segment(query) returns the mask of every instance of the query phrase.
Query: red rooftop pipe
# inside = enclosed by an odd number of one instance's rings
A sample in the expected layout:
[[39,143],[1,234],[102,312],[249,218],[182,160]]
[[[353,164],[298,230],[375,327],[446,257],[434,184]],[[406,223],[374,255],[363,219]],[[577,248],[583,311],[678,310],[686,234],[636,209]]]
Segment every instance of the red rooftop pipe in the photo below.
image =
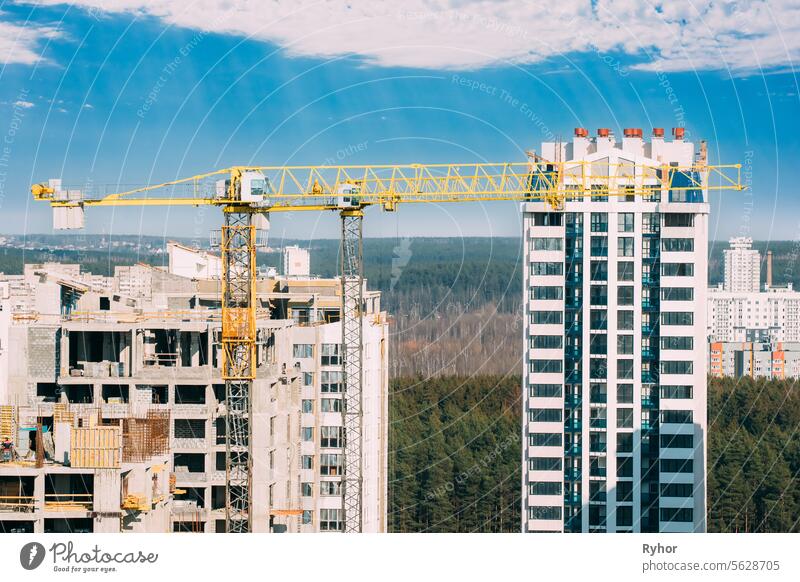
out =
[[610,133],[610,129],[606,128],[599,128],[597,131],[597,135],[600,137],[608,137]]
[[674,139],[678,140],[682,140],[684,137],[685,129],[682,127],[674,127],[676,128],[672,128],[672,133],[674,137]]
[[587,137],[588,135],[588,130],[585,128],[581,127],[577,127],[574,131],[574,135],[577,137]]
[[663,138],[664,136],[664,128],[653,128],[652,133],[653,137],[658,137]]

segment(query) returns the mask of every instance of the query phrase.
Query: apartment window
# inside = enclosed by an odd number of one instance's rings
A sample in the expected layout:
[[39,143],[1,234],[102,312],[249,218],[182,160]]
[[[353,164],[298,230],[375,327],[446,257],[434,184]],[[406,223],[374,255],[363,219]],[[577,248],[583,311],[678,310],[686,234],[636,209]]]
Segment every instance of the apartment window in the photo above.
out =
[[313,404],[314,404],[313,400],[309,399],[305,399],[303,400],[302,401],[302,412],[305,413],[313,413]]
[[617,434],[617,453],[633,453],[633,433],[627,432],[621,432]]
[[624,355],[633,355],[633,335],[617,335],[617,353]]
[[590,330],[603,330],[607,329],[607,312],[603,310],[590,310]]
[[536,481],[529,484],[529,491],[530,495],[561,495],[562,491],[562,482],[546,482]]
[[661,337],[661,348],[667,350],[693,350],[693,337],[689,336],[682,336],[680,337]]
[[691,498],[693,495],[693,484],[689,483],[666,483],[661,485],[661,497],[672,497]]
[[660,508],[660,520],[666,522],[693,522],[693,508]]
[[293,344],[293,357],[298,359],[307,358],[313,358],[313,344]]
[[533,216],[533,224],[536,226],[561,226],[563,223],[563,213],[556,213],[536,212]]
[[616,488],[616,501],[622,503],[631,502],[633,497],[633,485],[632,481],[618,481]]
[[563,299],[563,288],[559,286],[536,286],[531,288],[531,300],[559,300]]
[[529,422],[561,422],[562,418],[562,408],[533,408],[529,410]]
[[534,471],[558,471],[562,470],[562,457],[531,457],[529,460],[529,470]]
[[593,404],[605,404],[607,401],[607,383],[590,383],[590,402]]
[[306,386],[312,386],[314,382],[314,373],[312,372],[303,372],[303,385]]
[[693,390],[692,386],[661,386],[661,399],[691,399],[693,396]]
[[301,496],[306,497],[313,497],[313,484],[309,482],[302,482],[301,485]]
[[343,435],[341,426],[322,426],[320,436],[320,446],[323,448],[338,448],[343,446]]
[[531,239],[531,248],[535,251],[561,251],[563,248],[563,239],[559,237],[535,237]]
[[540,335],[536,336],[531,336],[530,341],[530,347],[533,349],[558,349],[562,348],[563,342],[563,336],[549,335]]
[[617,289],[617,301],[618,305],[633,305],[634,294],[634,290],[633,286],[619,286]]
[[580,230],[583,225],[583,213],[577,213],[569,212],[564,214],[566,221],[567,230]]
[[632,478],[633,474],[633,457],[617,457],[617,477],[622,478]]
[[340,393],[342,390],[343,375],[341,371],[321,371],[321,382],[320,389],[322,393]]
[[661,272],[662,276],[694,276],[694,263],[661,263]]
[[563,275],[563,262],[542,261],[530,263],[531,271],[531,275],[542,276]]
[[694,447],[693,436],[692,434],[660,434],[660,442],[661,448],[685,448],[690,449]]
[[690,410],[661,410],[661,423],[682,424],[691,424],[693,421],[693,412]]
[[606,432],[598,431],[590,431],[590,452],[594,452],[605,453],[607,450],[607,436]]
[[630,233],[634,232],[634,213],[619,213],[617,217],[618,219],[618,232]]
[[604,212],[592,212],[590,220],[591,228],[591,232],[608,232],[608,214]]
[[322,350],[321,365],[329,365],[333,366],[341,364],[341,359],[340,344],[322,344]]
[[662,300],[675,301],[692,301],[694,297],[693,294],[694,289],[690,287],[686,288],[680,287],[666,287],[661,289],[661,296]]
[[617,403],[633,403],[633,384],[617,384]]
[[670,473],[693,473],[693,459],[661,459],[660,464],[661,472]]
[[562,520],[562,506],[533,506],[529,508],[529,520]]
[[694,249],[694,239],[690,238],[661,238],[661,250],[668,252],[692,252]]
[[591,358],[590,361],[589,374],[591,379],[607,379],[607,360],[604,358]]
[[322,398],[321,401],[321,412],[342,412],[342,400],[337,398]]
[[642,232],[645,234],[651,234],[658,233],[660,229],[660,218],[658,213],[643,213],[642,218]]
[[303,510],[302,517],[302,524],[304,525],[308,525],[312,524],[312,511],[310,510]]
[[617,428],[633,428],[633,409],[628,407],[623,408],[617,408]]
[[590,190],[591,188],[591,200],[598,202],[604,202],[608,201],[608,186],[604,184],[592,184]]
[[626,310],[621,310],[617,312],[617,326],[619,330],[633,330],[634,326],[634,312]]
[[593,257],[608,257],[608,240],[606,236],[592,236],[590,240],[590,255]]
[[617,264],[617,279],[620,281],[634,281],[634,263],[630,261],[619,261]]
[[620,237],[617,239],[618,247],[618,253],[617,253],[619,257],[634,257],[634,241],[633,237]]
[[535,397],[562,397],[562,386],[559,384],[532,384],[529,389],[530,396]]
[[319,527],[320,531],[341,531],[343,528],[342,513],[342,509],[324,509],[320,509],[320,520]]
[[661,321],[662,325],[667,325],[684,326],[693,325],[693,312],[661,312]]
[[533,373],[563,373],[563,364],[562,360],[555,360],[535,359],[530,361],[530,371]]
[[590,482],[589,501],[593,503],[605,503],[607,496],[606,484],[605,481],[599,481],[595,480]]
[[563,312],[559,311],[533,311],[531,314],[531,324],[563,324]]
[[591,285],[590,290],[590,305],[607,305],[608,287],[607,285]]
[[342,459],[342,455],[338,454],[320,454],[320,475],[333,476],[341,475]]
[[664,213],[663,215],[665,227],[692,227],[694,224],[694,215],[689,213]]
[[306,442],[314,441],[313,440],[313,431],[314,431],[313,427],[302,427],[301,432],[302,440]]
[[617,359],[617,379],[633,379],[633,359]]
[[590,266],[590,279],[593,281],[607,281],[608,277],[608,265],[607,261],[591,261]]
[[661,364],[660,370],[662,374],[693,374],[693,362],[689,361],[662,361]]
[[313,456],[309,455],[303,455],[301,458],[301,468],[304,469],[313,469]]
[[341,481],[320,481],[320,496],[341,496]]
[[590,334],[590,353],[596,355],[607,355],[607,334]]
[[562,433],[529,433],[529,446],[555,446],[559,447],[562,446]]
[[617,528],[622,527],[627,527],[632,526],[633,515],[632,506],[621,506],[616,508],[616,524]]

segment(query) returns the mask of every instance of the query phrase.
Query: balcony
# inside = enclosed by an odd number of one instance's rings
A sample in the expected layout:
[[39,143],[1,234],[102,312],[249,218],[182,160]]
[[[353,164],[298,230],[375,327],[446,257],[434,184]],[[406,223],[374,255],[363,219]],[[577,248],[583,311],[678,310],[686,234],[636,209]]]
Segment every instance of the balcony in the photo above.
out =
[[607,451],[607,444],[605,443],[594,443],[590,444],[590,452],[595,453],[606,453]]
[[582,452],[582,446],[575,444],[565,446],[564,452],[565,456],[580,456]]
[[573,467],[574,468],[567,468],[564,473],[564,479],[570,481],[575,481],[581,479],[581,469]]
[[590,477],[606,477],[607,473],[607,469],[604,467],[590,467]]
[[567,346],[565,349],[565,358],[574,358],[579,359],[582,355],[582,349],[578,346]]
[[565,397],[565,406],[572,407],[576,407],[581,405],[582,399],[580,395],[576,394],[567,394]]
[[600,428],[604,429],[607,428],[607,419],[603,418],[595,418],[589,420],[589,424],[590,428]]
[[581,497],[579,493],[568,493],[564,495],[564,505],[581,505]]
[[564,424],[565,432],[579,432],[581,429],[581,423],[580,419],[568,419]]

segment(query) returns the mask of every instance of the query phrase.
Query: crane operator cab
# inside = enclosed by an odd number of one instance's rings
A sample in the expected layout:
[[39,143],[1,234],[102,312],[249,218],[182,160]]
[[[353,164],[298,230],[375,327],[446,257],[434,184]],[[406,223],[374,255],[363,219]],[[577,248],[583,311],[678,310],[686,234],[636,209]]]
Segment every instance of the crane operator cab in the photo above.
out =
[[[267,207],[271,206],[271,202],[268,197],[271,190],[268,178],[261,171],[246,170],[241,172],[238,182],[237,192],[234,193],[234,198],[255,207]],[[230,179],[218,180],[216,183],[216,195],[220,198],[225,198],[229,196],[230,183]]]
[[338,185],[337,192],[338,195],[334,202],[339,208],[361,208],[361,187],[359,184],[351,183],[342,183]]

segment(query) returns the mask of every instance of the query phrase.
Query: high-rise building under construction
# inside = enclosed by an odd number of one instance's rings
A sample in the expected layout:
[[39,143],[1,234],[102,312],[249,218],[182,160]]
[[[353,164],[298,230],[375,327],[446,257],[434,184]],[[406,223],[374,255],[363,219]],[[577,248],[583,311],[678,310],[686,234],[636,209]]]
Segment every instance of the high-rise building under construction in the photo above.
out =
[[587,129],[578,128],[572,141],[543,143],[542,158],[564,163],[566,199],[557,211],[545,202],[523,203],[525,257],[525,321],[522,529],[527,532],[688,532],[705,530],[706,488],[706,385],[705,324],[709,203],[706,190],[695,177],[681,172],[680,168],[703,167],[706,149],[684,140],[683,128],[673,129],[673,139],[664,139],[663,129],[655,128],[651,140],[644,141],[641,129],[626,129],[620,141],[606,128],[590,139]]

